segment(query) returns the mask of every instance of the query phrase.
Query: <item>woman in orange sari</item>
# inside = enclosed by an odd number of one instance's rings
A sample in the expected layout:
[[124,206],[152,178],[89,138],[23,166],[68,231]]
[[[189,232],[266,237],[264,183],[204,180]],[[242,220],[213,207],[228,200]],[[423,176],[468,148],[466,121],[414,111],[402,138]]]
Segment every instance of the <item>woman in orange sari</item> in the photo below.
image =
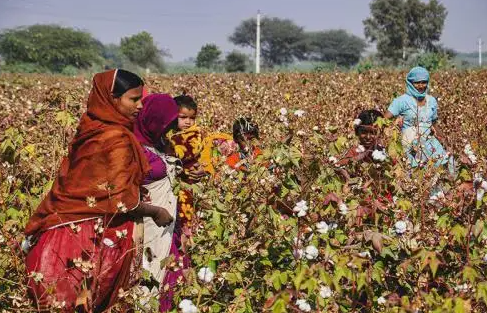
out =
[[63,160],[57,177],[50,191],[30,219],[25,231],[30,247],[26,258],[29,292],[40,311],[50,311],[56,308],[66,312],[72,312],[76,309],[94,312],[102,312],[118,301],[118,295],[129,288],[136,278],[132,275],[141,267],[135,263],[138,247],[134,241],[134,219],[144,216],[152,217],[159,226],[168,225],[173,220],[165,209],[140,202],[140,186],[149,167],[141,147],[132,131],[133,121],[142,107],[141,101],[143,82],[137,75],[123,70],[111,70],[94,76],[92,89],[87,104],[87,111],[82,117],[75,136],[69,147],[69,154]]

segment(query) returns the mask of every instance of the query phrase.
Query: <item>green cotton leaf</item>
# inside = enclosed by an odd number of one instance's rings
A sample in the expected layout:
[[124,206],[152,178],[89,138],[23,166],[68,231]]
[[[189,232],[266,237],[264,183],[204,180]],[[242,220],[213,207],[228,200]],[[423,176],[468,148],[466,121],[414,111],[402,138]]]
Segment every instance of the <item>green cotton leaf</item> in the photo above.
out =
[[467,229],[459,224],[457,224],[451,229],[450,233],[454,236],[456,242],[461,243],[462,243],[464,238],[465,238],[467,233]]
[[224,276],[225,280],[229,282],[229,284],[236,284],[240,282],[241,280],[241,274],[239,273],[226,273]]
[[217,261],[215,260],[210,260],[207,265],[212,271],[214,273],[218,272],[217,271]]
[[482,220],[477,220],[473,228],[473,233],[475,237],[479,237],[482,232],[483,232],[484,226],[484,221]]
[[364,272],[363,272],[361,273],[360,273],[357,279],[357,291],[360,291],[367,283],[367,279],[368,273]]
[[299,168],[299,163],[301,159],[302,156],[300,151],[295,147],[294,146],[289,149],[289,156],[290,160],[293,164],[295,166]]
[[441,216],[440,216],[437,221],[436,224],[437,227],[441,229],[445,229],[449,227],[451,220],[451,218],[449,214],[445,214]]
[[76,119],[74,117],[70,112],[64,110],[62,111],[57,112],[55,119],[57,122],[61,124],[61,126],[66,127],[68,127],[73,125],[76,123]]
[[465,267],[462,272],[463,280],[467,280],[474,284],[479,275],[475,269],[469,266],[465,266]]
[[212,215],[212,223],[215,228],[219,226],[221,223],[221,215],[217,210],[213,210]]
[[288,280],[288,276],[287,272],[281,272],[279,276],[281,284],[284,285],[286,284]]
[[275,301],[272,307],[272,312],[275,313],[283,313],[287,312],[286,308],[286,304],[284,300],[283,299],[279,299]]
[[297,273],[295,277],[293,282],[296,289],[297,290],[299,290],[302,282],[305,276],[306,270],[306,268],[302,266],[297,269]]
[[462,179],[464,181],[471,181],[472,179],[472,177],[469,171],[464,168],[463,168],[458,175],[458,177]]
[[403,199],[399,199],[396,204],[398,208],[399,208],[404,211],[408,211],[412,209],[413,206],[411,202],[407,200]]
[[16,209],[11,207],[12,208],[7,209],[6,212],[6,216],[10,218],[15,220],[16,219],[21,215],[21,213],[20,211]]
[[385,274],[384,267],[384,263],[381,261],[379,261],[374,264],[372,274],[372,279],[377,282],[381,284],[383,283],[384,279],[384,272]]
[[482,299],[483,303],[487,305],[487,282],[481,282],[477,285],[476,290],[477,288],[476,296],[476,300]]
[[339,137],[338,137],[334,144],[338,152],[341,152],[345,146],[345,145],[347,141],[346,137],[341,136]]
[[461,298],[457,297],[455,300],[454,313],[461,313],[470,312],[470,304],[466,301]]
[[222,311],[222,309],[220,305],[216,303],[215,303],[211,305],[210,308],[210,312],[213,313],[217,313]]
[[277,270],[275,270],[272,275],[271,277],[271,281],[273,286],[276,291],[280,291],[281,289],[282,284],[280,278],[280,272]]

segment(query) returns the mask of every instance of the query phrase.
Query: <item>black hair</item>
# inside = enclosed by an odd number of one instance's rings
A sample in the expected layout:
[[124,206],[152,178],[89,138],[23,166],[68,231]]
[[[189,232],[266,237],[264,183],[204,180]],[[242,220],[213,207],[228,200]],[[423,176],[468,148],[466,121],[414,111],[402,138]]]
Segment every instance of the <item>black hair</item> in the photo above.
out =
[[116,75],[114,82],[112,93],[114,98],[118,98],[122,96],[126,92],[131,89],[136,88],[140,86],[144,86],[144,82],[139,76],[131,72],[122,69],[118,69]]
[[179,108],[188,108],[186,109],[197,111],[197,104],[193,98],[192,97],[185,94],[184,94],[174,98]]
[[365,110],[360,113],[356,119],[360,120],[360,124],[355,126],[355,131],[356,135],[359,135],[364,130],[361,126],[369,126],[374,125],[374,124],[377,120],[379,117],[383,118],[383,114],[380,111],[372,109],[370,110]]
[[249,134],[258,139],[259,138],[259,134],[258,125],[252,122],[251,118],[247,118],[241,117],[236,120],[233,125],[233,137],[235,141],[243,140],[245,134]]

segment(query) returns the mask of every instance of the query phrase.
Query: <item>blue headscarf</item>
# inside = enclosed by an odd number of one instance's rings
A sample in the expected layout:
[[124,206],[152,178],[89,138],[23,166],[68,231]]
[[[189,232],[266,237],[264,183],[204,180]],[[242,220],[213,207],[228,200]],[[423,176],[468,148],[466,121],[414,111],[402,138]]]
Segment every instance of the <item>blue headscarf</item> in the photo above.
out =
[[[411,96],[417,99],[421,100],[425,98],[428,91],[429,85],[429,73],[425,68],[421,67],[418,66],[411,69],[407,76],[406,81],[406,86],[407,88],[406,93]],[[416,88],[412,84],[420,81],[424,81],[428,82],[428,83],[427,87],[423,93],[418,92]]]

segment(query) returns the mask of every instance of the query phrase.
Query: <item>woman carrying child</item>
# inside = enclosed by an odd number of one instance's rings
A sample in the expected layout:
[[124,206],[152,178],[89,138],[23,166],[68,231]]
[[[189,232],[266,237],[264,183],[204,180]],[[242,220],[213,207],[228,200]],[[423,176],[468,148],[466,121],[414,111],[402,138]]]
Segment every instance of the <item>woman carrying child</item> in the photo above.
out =
[[69,147],[68,156],[63,159],[58,175],[51,189],[30,219],[25,231],[30,242],[34,242],[26,257],[26,266],[29,276],[29,291],[39,310],[49,310],[56,307],[66,312],[73,312],[79,305],[86,311],[101,312],[109,308],[119,300],[119,293],[127,290],[136,279],[133,275],[137,266],[137,242],[135,238],[134,219],[141,217],[151,217],[157,225],[164,226],[172,223],[172,218],[164,208],[140,202],[140,188],[144,175],[149,169],[143,150],[132,132],[133,122],[142,108],[141,102],[143,82],[137,75],[123,70],[112,70],[94,75],[92,88],[87,104],[87,111],[82,117],[75,136]]

